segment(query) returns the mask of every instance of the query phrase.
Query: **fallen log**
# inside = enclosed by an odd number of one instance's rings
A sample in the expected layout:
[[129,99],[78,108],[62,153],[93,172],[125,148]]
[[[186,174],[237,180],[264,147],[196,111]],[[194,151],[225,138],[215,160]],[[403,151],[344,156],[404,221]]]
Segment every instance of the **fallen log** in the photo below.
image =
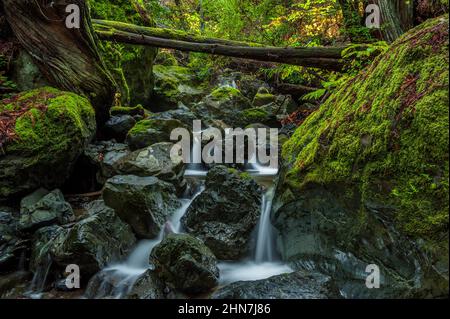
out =
[[[189,51],[249,59],[261,61],[282,63],[340,71],[343,65],[341,59],[341,53],[344,47],[333,47],[329,48],[323,47],[299,48],[294,48],[288,47],[284,48],[272,47],[258,47],[201,42],[203,43],[171,39],[145,35],[137,31],[133,32],[122,31],[115,28],[102,26],[97,25],[96,32],[99,38],[103,40],[120,42],[129,44],[142,45],[146,45],[163,48],[168,48],[183,51]],[[142,30],[142,27],[137,28]]]
[[199,43],[220,44],[231,46],[241,46],[264,47],[264,45],[257,43],[231,40],[216,38],[211,38],[199,35],[189,33],[184,31],[165,28],[151,27],[146,27],[122,22],[106,20],[92,19],[94,29],[106,31],[109,28],[121,31],[140,34],[153,37]]

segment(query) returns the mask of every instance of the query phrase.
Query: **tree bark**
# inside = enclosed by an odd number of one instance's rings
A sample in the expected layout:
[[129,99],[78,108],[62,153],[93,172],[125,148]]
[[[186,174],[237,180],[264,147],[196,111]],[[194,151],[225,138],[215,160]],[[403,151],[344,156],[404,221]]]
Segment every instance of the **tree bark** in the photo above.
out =
[[[84,0],[37,0],[33,1],[25,0],[3,0],[6,17],[15,35],[20,43],[33,58],[35,62],[51,84],[58,88],[84,95],[90,99],[97,112],[97,121],[102,122],[108,115],[108,110],[112,103],[115,90],[115,84],[105,67],[97,50],[95,34],[92,28],[88,7]],[[81,15],[80,28],[70,29],[66,27],[66,7],[70,4],[75,4],[79,6]]]
[[369,2],[379,5],[381,17],[381,26],[380,33],[382,39],[389,43],[391,43],[414,26],[414,1],[408,0],[374,0]]
[[145,35],[142,31],[147,29],[149,35],[153,32],[152,28],[145,28],[141,27],[131,28],[129,24],[126,29],[135,32],[126,32],[111,27],[95,30],[102,40],[115,41],[124,43],[174,49],[182,51],[191,51],[232,57],[243,58],[261,61],[282,63],[333,70],[338,71],[342,69],[341,57],[342,47],[322,47],[300,48],[257,47],[237,45],[234,43],[231,45],[221,43],[228,40],[211,39],[201,42],[191,42],[160,37]]

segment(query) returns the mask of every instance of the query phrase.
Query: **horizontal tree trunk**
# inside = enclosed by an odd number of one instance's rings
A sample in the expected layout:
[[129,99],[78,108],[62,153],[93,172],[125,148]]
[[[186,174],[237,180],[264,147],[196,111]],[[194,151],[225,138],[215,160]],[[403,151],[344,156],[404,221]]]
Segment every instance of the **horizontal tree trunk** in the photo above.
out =
[[107,31],[109,28],[121,31],[140,34],[153,37],[199,43],[220,44],[231,46],[242,46],[263,47],[263,45],[256,43],[223,39],[215,38],[211,38],[182,31],[164,28],[151,27],[147,27],[121,22],[105,20],[92,19],[94,29],[103,31]]
[[143,45],[174,49],[182,51],[191,51],[198,52],[263,61],[290,64],[302,66],[313,67],[338,71],[342,69],[341,57],[342,47],[334,47],[328,48],[324,47],[298,48],[257,47],[249,46],[221,44],[217,42],[213,43],[185,41],[145,35],[138,31],[144,27],[129,30],[134,30],[135,32],[122,31],[111,27],[101,27],[97,24],[96,32],[101,40],[122,42],[130,44]]

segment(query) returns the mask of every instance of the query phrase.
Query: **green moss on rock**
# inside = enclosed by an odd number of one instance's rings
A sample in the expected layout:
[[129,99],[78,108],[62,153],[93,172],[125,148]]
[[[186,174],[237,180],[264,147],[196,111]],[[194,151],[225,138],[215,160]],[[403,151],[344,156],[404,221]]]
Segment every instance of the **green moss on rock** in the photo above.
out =
[[126,140],[131,149],[135,150],[150,146],[157,143],[170,141],[170,135],[173,130],[177,128],[184,127],[182,123],[178,120],[174,119],[147,119],[137,122],[135,125],[128,133]]
[[242,95],[240,91],[238,89],[231,87],[222,87],[215,89],[211,94],[211,96],[215,99],[220,101],[222,100],[226,100],[231,98],[238,97]]
[[145,114],[145,110],[142,105],[138,105],[134,107],[123,107],[119,106],[113,107],[110,109],[110,112],[111,116],[122,115],[130,115],[132,116],[139,115],[143,116]]
[[257,107],[267,105],[276,101],[276,96],[272,94],[268,93],[257,93],[254,98],[253,103],[254,106]]
[[171,109],[176,109],[180,103],[188,105],[200,99],[204,94],[204,89],[202,85],[195,77],[192,70],[189,68],[176,65],[167,66],[158,64],[153,67],[153,70],[155,78],[155,96],[154,105],[156,111],[165,111]]
[[75,161],[95,133],[96,127],[94,110],[87,99],[70,92],[63,92],[53,88],[47,87],[22,93],[10,99],[0,101],[0,112],[4,111],[27,110],[16,119],[14,130],[16,137],[9,141],[3,147],[4,155],[0,157],[0,198],[30,190],[39,186],[50,188],[61,185],[68,176]]
[[449,68],[448,51],[448,15],[427,22],[409,32],[395,42],[387,53],[381,56],[367,69],[347,82],[298,128],[292,138],[284,144],[282,155],[289,168],[285,179],[293,192],[300,192],[315,184],[331,187],[347,188],[349,193],[359,195],[361,211],[365,211],[366,206],[379,203],[390,211],[390,218],[402,232],[410,236],[435,240],[448,230],[449,191],[448,184],[449,157],[448,148],[449,144],[448,83]]
[[243,120],[246,125],[254,123],[265,123],[270,120],[271,116],[268,111],[262,108],[258,108],[256,107],[251,109],[243,110],[241,113]]

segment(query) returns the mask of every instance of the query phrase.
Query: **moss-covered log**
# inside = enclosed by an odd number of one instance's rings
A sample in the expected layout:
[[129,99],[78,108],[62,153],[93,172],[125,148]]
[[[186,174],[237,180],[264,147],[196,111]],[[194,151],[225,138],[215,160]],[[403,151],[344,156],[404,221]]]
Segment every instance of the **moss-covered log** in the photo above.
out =
[[210,44],[219,44],[231,46],[242,46],[263,47],[263,45],[261,44],[250,42],[238,41],[208,37],[185,32],[184,31],[165,28],[149,27],[145,27],[123,22],[94,19],[92,19],[94,29],[102,31],[108,30],[110,28],[125,32],[136,33],[148,36],[190,42]]
[[214,43],[200,42],[202,43],[169,38],[164,38],[159,35],[151,36],[143,34],[139,30],[146,29],[142,27],[135,28],[133,32],[129,32],[110,27],[104,26],[96,30],[99,37],[103,40],[115,41],[129,44],[146,45],[157,47],[174,49],[182,51],[190,51],[256,60],[261,61],[274,62],[326,69],[333,70],[341,70],[342,64],[340,60],[343,47],[326,47],[294,48],[288,47],[284,48],[272,47],[257,47],[249,45],[245,46],[241,45],[233,45]]
[[[105,67],[97,51],[95,34],[92,30],[92,26],[87,5],[85,0],[73,0],[43,1],[13,0],[3,0],[4,8],[7,19],[15,35],[21,44],[33,58],[37,65],[53,86],[89,97],[97,112],[99,122],[108,114],[107,109],[111,106],[115,88],[115,84]],[[79,6],[81,15],[80,28],[70,29],[66,27],[66,7],[70,4],[75,4]]]

